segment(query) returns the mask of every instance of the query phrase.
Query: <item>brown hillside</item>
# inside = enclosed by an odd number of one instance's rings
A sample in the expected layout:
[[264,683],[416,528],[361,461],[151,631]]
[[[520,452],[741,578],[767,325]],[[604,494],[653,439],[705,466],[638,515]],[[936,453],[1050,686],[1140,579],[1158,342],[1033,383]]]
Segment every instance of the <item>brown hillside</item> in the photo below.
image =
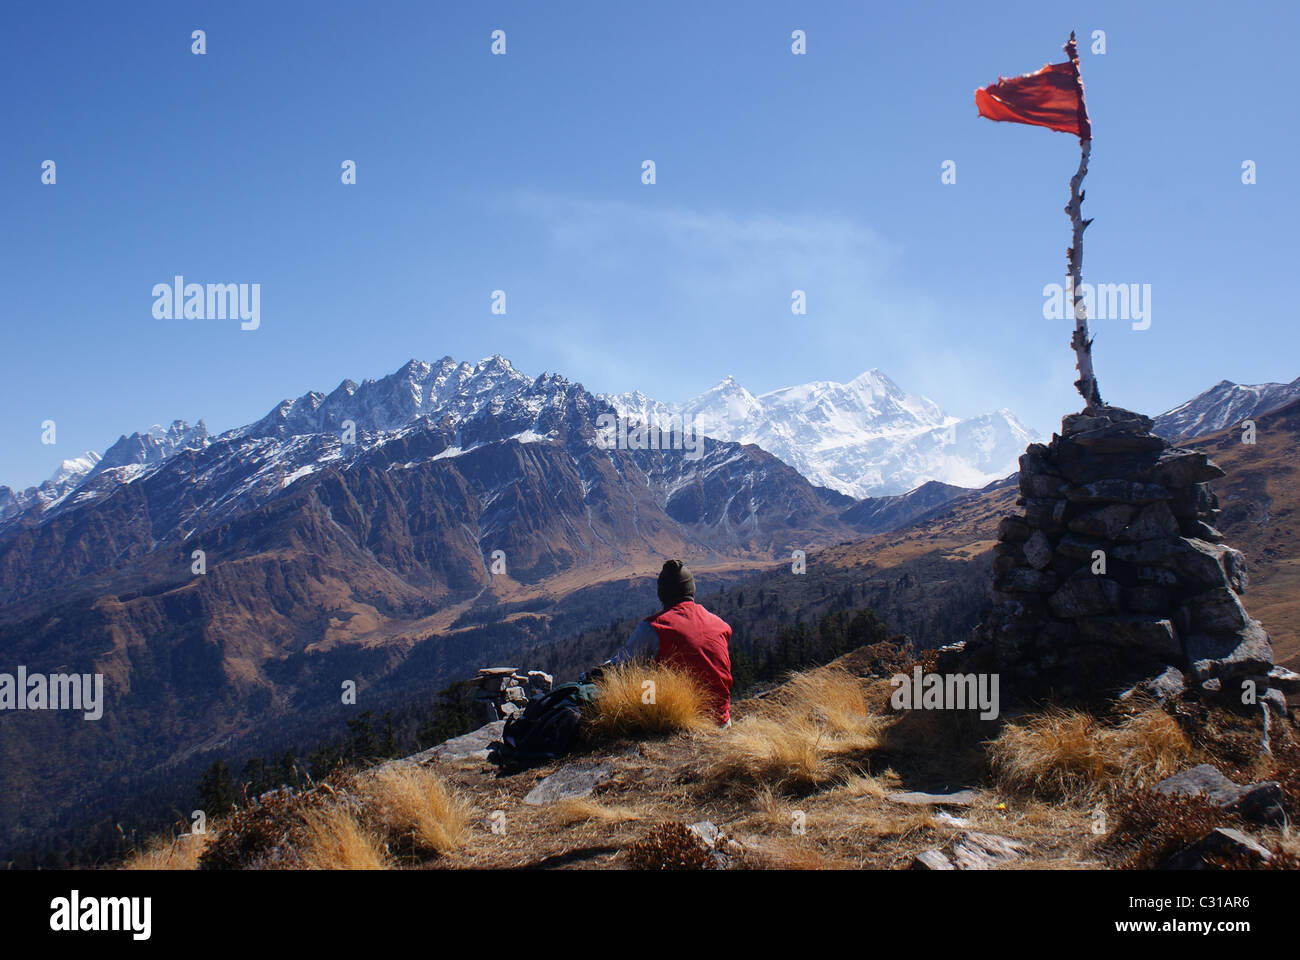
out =
[[1244,444],[1239,426],[1194,442],[1197,447],[1207,452],[1228,474],[1214,485],[1223,512],[1218,525],[1230,544],[1246,553],[1250,580],[1245,600],[1248,610],[1271,632],[1277,662],[1300,660],[1300,452],[1300,401],[1256,419],[1256,444]]

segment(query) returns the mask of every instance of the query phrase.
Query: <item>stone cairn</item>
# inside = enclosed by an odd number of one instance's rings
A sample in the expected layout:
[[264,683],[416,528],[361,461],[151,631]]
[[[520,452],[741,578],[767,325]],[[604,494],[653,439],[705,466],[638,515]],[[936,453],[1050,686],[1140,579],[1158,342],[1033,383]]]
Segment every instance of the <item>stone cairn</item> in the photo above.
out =
[[1004,517],[999,526],[994,565],[992,613],[970,641],[942,650],[939,669],[997,670],[1005,692],[1016,698],[1126,696],[1142,691],[1162,701],[1194,689],[1201,697],[1241,701],[1245,680],[1254,680],[1256,701],[1284,712],[1285,694],[1300,691],[1300,676],[1274,665],[1271,638],[1241,605],[1248,579],[1243,554],[1227,545],[1212,524],[1220,513],[1217,498],[1205,484],[1225,474],[1203,454],[1176,447],[1151,432],[1153,420],[1121,408],[1093,406],[1063,419],[1061,432],[1048,445],[1032,444],[1020,459],[1019,486],[1024,514]]
[[541,671],[529,671],[523,674],[517,667],[491,667],[478,670],[478,690],[472,705],[473,720],[480,725],[508,718],[523,711],[530,700],[540,698],[551,691],[553,684],[552,675]]

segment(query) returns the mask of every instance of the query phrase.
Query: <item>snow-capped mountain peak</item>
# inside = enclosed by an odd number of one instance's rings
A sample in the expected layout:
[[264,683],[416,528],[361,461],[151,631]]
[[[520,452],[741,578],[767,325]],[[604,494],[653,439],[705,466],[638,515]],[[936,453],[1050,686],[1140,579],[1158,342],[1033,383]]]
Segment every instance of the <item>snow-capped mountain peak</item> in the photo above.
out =
[[903,396],[902,390],[878,368],[873,368],[852,379],[846,386],[850,387],[869,394],[874,397],[895,396]]
[[150,465],[160,462],[179,450],[192,447],[202,447],[208,438],[207,428],[202,419],[193,426],[182,420],[176,420],[167,428],[155,424],[145,431],[121,436],[105,453],[95,466],[94,473],[98,474],[108,469],[130,465]]
[[47,485],[53,488],[58,488],[71,481],[78,481],[91,471],[100,460],[100,456],[93,451],[88,451],[80,457],[62,460],[59,468],[44,482],[43,486]]
[[929,398],[908,394],[878,369],[870,369],[846,383],[818,381],[776,389],[756,396],[731,377],[680,405],[651,400],[638,392],[604,398],[629,419],[654,422],[674,416],[692,417],[698,431],[721,440],[755,444],[791,464],[813,482],[858,497],[903,493],[932,480],[964,486],[981,486],[1015,471],[1019,454],[1035,435],[1006,410],[965,420],[948,416]]
[[1300,398],[1300,377],[1288,384],[1274,383],[1246,385],[1224,380],[1188,401],[1156,417],[1154,430],[1159,435],[1169,438],[1192,438],[1216,432],[1239,423],[1244,419],[1265,414]]

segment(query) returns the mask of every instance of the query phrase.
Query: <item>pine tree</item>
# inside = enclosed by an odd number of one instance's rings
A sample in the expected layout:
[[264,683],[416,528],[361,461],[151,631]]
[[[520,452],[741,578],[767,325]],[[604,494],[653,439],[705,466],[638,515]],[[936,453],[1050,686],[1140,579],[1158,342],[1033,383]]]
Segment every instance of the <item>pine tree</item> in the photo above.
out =
[[369,709],[347,720],[349,735],[347,746],[347,753],[350,758],[357,759],[368,759],[376,757],[379,752],[379,743],[375,736],[371,725],[372,713]]
[[199,792],[202,808],[209,817],[219,816],[233,809],[237,795],[231,771],[222,760],[217,759],[203,775],[199,784]]
[[384,714],[383,719],[384,726],[382,739],[379,748],[380,755],[386,758],[396,757],[400,751],[397,741],[392,714],[390,710]]

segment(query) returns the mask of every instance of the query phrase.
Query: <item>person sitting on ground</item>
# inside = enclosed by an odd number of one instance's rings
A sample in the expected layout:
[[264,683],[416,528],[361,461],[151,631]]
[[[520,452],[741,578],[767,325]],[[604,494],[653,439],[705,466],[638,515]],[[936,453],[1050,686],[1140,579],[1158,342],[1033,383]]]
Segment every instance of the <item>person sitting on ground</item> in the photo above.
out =
[[682,668],[699,680],[709,697],[719,725],[730,726],[730,693],[733,682],[728,644],[733,630],[726,622],[694,601],[695,587],[693,575],[680,560],[670,560],[664,563],[657,582],[657,594],[663,609],[639,623],[626,644],[609,663],[623,663],[638,659],[647,659]]

